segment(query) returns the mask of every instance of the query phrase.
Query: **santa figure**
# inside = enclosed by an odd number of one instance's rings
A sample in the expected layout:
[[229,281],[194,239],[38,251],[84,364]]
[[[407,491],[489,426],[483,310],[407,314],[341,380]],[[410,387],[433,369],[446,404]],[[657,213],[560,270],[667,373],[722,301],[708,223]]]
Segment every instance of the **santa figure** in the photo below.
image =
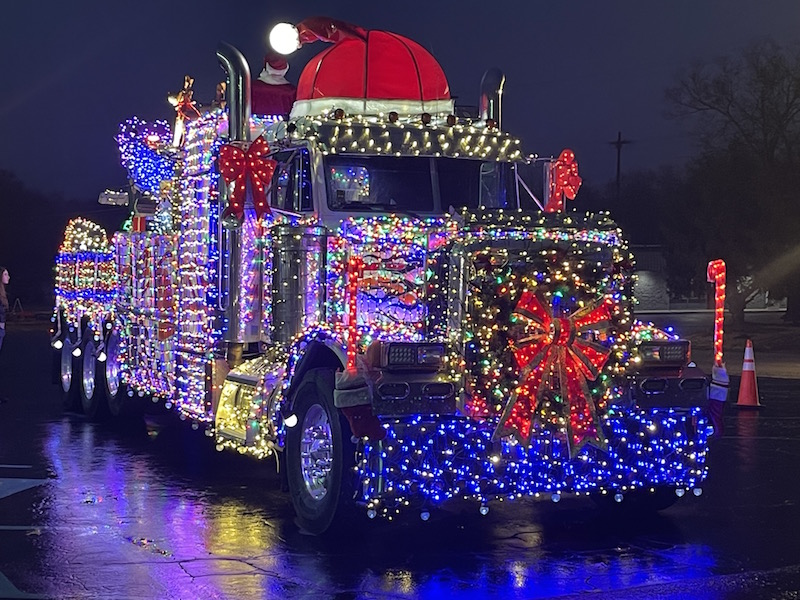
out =
[[275,53],[270,53],[265,56],[264,67],[257,80],[253,82],[251,92],[252,104],[251,108],[253,114],[266,115],[288,115],[291,111],[296,95],[296,87],[284,78],[289,66],[287,61],[281,56]]

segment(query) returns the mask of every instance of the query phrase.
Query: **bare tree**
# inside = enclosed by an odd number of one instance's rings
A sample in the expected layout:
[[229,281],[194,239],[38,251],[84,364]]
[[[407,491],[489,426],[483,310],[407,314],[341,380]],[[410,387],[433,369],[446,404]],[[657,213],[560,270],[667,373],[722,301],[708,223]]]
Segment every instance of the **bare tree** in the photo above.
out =
[[740,56],[719,58],[711,63],[696,63],[680,76],[676,85],[667,89],[666,95],[670,108],[669,115],[675,117],[694,117],[697,137],[705,151],[725,150],[732,145],[740,145],[762,164],[772,164],[778,161],[796,161],[800,155],[800,52],[785,50],[770,40],[749,45]]
[[[788,299],[787,318],[800,320],[800,251],[800,236],[796,233],[800,222],[800,195],[797,175],[800,171],[800,51],[785,49],[769,40],[749,45],[739,56],[720,58],[712,62],[694,64],[678,77],[675,85],[666,90],[670,116],[691,121],[702,152],[695,164],[715,165],[713,180],[719,183],[727,176],[718,169],[727,164],[729,180],[742,186],[733,195],[729,185],[702,185],[703,174],[694,173],[696,201],[707,204],[707,211],[717,216],[716,247],[731,254],[730,262],[737,265],[737,286],[728,286],[735,322],[743,323],[744,298],[756,287],[786,294]],[[747,261],[742,260],[741,252],[746,247],[750,253]],[[747,177],[742,177],[742,170],[748,170]],[[743,194],[749,201],[741,201]]]

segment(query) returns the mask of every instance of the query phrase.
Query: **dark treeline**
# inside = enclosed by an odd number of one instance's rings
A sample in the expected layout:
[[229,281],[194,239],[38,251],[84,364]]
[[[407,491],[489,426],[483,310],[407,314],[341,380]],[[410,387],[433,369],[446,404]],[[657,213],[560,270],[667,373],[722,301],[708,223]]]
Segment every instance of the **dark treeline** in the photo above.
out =
[[[769,183],[757,165],[733,152],[708,152],[684,168],[666,168],[625,173],[618,196],[614,181],[601,186],[584,185],[572,207],[579,211],[609,211],[632,245],[661,245],[666,261],[669,290],[673,297],[709,292],[705,269],[709,260],[722,257],[727,263],[729,275],[728,295],[731,311],[743,309],[745,299],[755,289],[766,289],[776,296],[789,296],[789,308],[796,308],[797,286],[800,281],[800,196],[793,191],[800,189],[800,167],[782,174],[785,193],[768,195]],[[46,195],[26,186],[9,171],[0,170],[0,204],[4,216],[0,221],[0,264],[8,268],[12,276],[8,291],[12,302],[18,297],[25,311],[52,307],[55,259],[68,219],[83,215],[103,226],[110,235],[127,217],[128,209],[98,205],[96,200],[69,201],[60,196]],[[791,309],[788,316],[797,320]]]
[[734,328],[744,325],[744,303],[758,289],[787,299],[787,321],[800,323],[800,49],[781,47],[770,41],[759,41],[735,55],[697,63],[686,69],[666,91],[668,117],[689,121],[697,144],[696,158],[682,169],[626,173],[618,200],[615,187],[582,192],[589,208],[610,210],[633,243],[662,245],[666,254],[669,290],[674,296],[703,291],[707,261],[721,257],[726,262],[728,275],[727,298]]
[[97,199],[69,200],[62,196],[45,194],[25,185],[11,172],[0,168],[0,247],[0,264],[9,270],[11,281],[7,288],[10,302],[15,303],[17,298],[25,311],[48,309],[53,306],[54,274],[55,259],[68,221],[77,216],[85,216],[104,226],[110,234],[120,225],[127,215],[127,210],[98,205]]
[[718,258],[725,260],[728,274],[727,305],[731,312],[731,324],[735,329],[743,326],[745,302],[757,291],[768,291],[773,298],[787,298],[786,321],[800,323],[800,191],[800,164],[777,175],[778,166],[764,170],[758,164],[734,151],[704,153],[686,167],[636,171],[625,174],[618,197],[615,182],[610,182],[604,186],[583,186],[574,204],[577,210],[609,211],[632,245],[660,245],[665,259],[669,292],[673,298],[692,295],[701,296],[713,291],[705,276],[708,261]]
[[[728,274],[727,298],[734,328],[743,324],[745,300],[757,290],[768,291],[775,297],[787,297],[787,319],[800,323],[800,76],[800,52],[767,41],[754,44],[737,55],[688,67],[665,92],[670,117],[691,121],[697,146],[696,158],[685,167],[625,173],[619,193],[613,183],[603,187],[584,186],[573,206],[578,211],[610,211],[632,244],[656,244],[664,249],[670,293],[675,296],[707,292],[706,267],[709,260],[720,258],[726,261]],[[22,302],[24,308],[46,306],[52,303],[54,259],[66,224],[71,217],[85,215],[113,232],[126,217],[127,210],[98,205],[94,198],[77,201],[42,194],[22,184],[11,172],[0,170],[0,264],[8,267],[13,278],[8,293]]]

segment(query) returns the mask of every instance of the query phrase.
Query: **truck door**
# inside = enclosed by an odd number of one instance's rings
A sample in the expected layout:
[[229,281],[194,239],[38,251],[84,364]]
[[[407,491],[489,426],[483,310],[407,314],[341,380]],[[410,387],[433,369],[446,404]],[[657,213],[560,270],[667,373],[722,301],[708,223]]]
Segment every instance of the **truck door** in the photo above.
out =
[[277,217],[267,239],[268,261],[272,269],[265,269],[264,301],[265,328],[273,342],[286,343],[305,328],[318,324],[324,317],[324,277],[327,238],[324,228],[309,224],[309,217],[313,214],[312,183],[310,171],[310,156],[307,147],[279,152],[272,157],[279,162],[273,177],[270,204]]

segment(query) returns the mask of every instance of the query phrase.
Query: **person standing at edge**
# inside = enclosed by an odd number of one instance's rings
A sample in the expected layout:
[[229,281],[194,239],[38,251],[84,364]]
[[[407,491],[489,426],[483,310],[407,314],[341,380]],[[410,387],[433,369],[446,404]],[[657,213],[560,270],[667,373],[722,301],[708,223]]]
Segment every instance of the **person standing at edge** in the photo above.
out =
[[[0,266],[0,350],[2,350],[3,341],[5,336],[6,316],[9,308],[9,304],[5,286],[9,283],[10,277],[7,269]],[[0,403],[8,402],[6,398],[0,396]]]

